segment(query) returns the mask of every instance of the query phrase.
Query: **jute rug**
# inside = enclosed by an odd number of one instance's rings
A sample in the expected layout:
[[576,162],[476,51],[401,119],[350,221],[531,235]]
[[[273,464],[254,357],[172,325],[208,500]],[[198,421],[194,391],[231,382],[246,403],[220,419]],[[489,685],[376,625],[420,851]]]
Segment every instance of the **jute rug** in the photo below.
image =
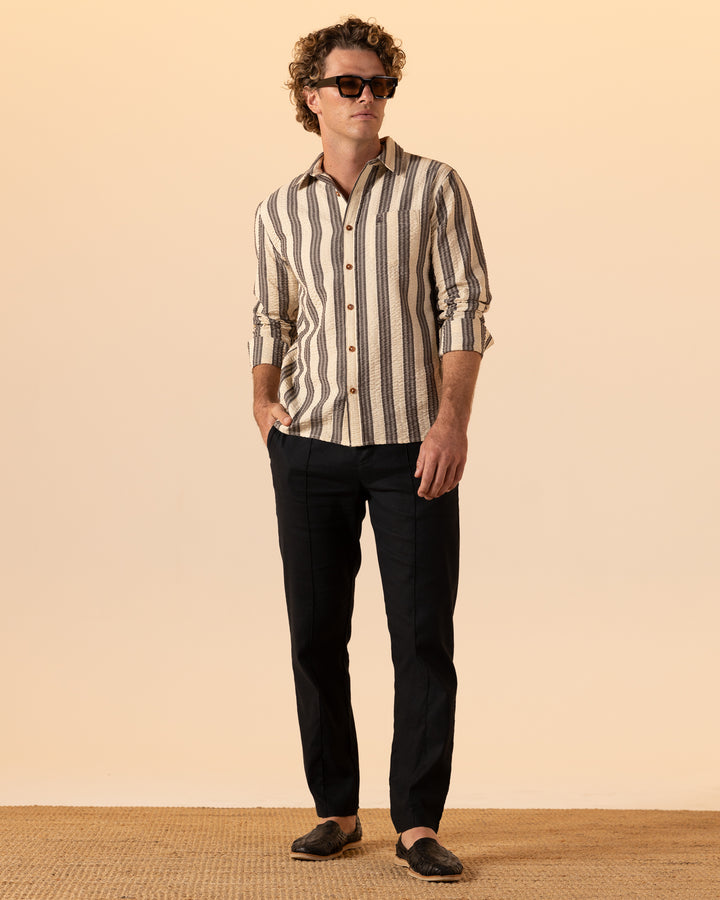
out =
[[49,898],[128,900],[219,900],[232,897],[259,900],[398,898],[510,900],[529,898],[536,900],[632,900],[637,897],[652,900],[720,900],[720,812],[565,810],[447,810],[440,837],[465,862],[464,880],[456,884],[428,884],[408,877],[407,871],[392,864],[395,837],[387,810],[361,810],[365,836],[361,847],[339,859],[320,863],[292,861],[287,854],[290,841],[316,824],[311,810],[279,809],[0,807],[0,899],[5,900],[45,900]]

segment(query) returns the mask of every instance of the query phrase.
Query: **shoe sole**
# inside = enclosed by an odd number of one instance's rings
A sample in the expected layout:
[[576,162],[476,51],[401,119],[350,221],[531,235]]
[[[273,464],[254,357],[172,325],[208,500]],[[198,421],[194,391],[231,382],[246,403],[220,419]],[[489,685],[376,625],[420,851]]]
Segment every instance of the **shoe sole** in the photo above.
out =
[[442,875],[423,875],[413,870],[408,861],[396,856],[394,861],[396,865],[407,868],[408,874],[417,879],[425,881],[444,882],[455,882],[461,879],[463,873]]
[[344,850],[354,849],[360,846],[360,841],[355,841],[344,845],[338,852],[327,855],[322,855],[291,851],[290,856],[293,859],[313,861],[324,861],[338,858],[346,851]]

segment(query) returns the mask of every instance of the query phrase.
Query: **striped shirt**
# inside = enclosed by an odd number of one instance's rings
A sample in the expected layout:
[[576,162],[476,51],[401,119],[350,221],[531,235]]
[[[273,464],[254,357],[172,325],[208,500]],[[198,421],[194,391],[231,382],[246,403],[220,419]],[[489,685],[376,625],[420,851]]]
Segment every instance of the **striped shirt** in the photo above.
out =
[[380,155],[366,163],[347,201],[322,167],[322,154],[309,169],[261,203],[256,213],[255,234],[258,263],[250,354],[252,367],[266,362],[281,368],[280,401],[293,419],[291,426],[275,425],[285,433],[352,446],[422,441],[436,418],[439,406],[440,356],[451,350],[472,350],[482,354],[493,342],[482,317],[491,300],[483,250],[471,203],[464,184],[450,165],[404,152],[391,138],[384,138]]

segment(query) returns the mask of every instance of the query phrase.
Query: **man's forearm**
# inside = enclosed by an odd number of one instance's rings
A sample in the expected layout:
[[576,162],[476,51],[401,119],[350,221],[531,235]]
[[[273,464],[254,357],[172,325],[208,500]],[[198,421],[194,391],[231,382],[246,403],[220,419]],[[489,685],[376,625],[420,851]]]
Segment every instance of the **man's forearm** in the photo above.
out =
[[438,415],[420,448],[415,475],[422,480],[417,494],[424,499],[432,500],[455,488],[461,479],[467,457],[468,442],[467,433],[475,385],[481,360],[480,354],[473,351],[449,351],[442,356],[442,379],[440,405]]
[[436,423],[442,427],[460,428],[466,432],[469,422],[474,392],[482,357],[475,351],[456,350],[447,352],[442,356],[441,365],[442,384],[439,410]]
[[278,401],[279,387],[280,383],[281,369],[275,365],[263,363],[253,367],[252,371],[254,392],[254,403],[273,403]]
[[279,401],[279,389],[281,373],[281,369],[271,364],[259,364],[252,369],[254,393],[253,410],[255,419],[260,430],[263,441],[267,441],[267,435],[274,422],[279,421],[285,426],[289,426],[293,421]]

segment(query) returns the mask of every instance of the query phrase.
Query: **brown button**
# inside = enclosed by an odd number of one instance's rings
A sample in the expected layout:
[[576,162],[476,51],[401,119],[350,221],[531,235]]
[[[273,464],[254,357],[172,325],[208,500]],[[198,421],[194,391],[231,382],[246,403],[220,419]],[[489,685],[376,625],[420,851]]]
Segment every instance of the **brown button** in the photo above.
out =
[[353,228],[353,226],[349,224],[347,225],[346,226],[346,230],[351,231]]
[[340,192],[338,191],[336,191],[336,196],[339,196],[337,197],[341,196]]
[[353,267],[351,263],[347,263],[346,265],[346,269],[351,270]]
[[355,352],[356,348],[353,346],[351,346],[348,348],[350,352]]
[[352,310],[354,309],[354,305],[352,304],[348,304],[347,308],[349,309],[347,310]]
[[349,393],[351,394],[355,394],[356,392],[356,388],[352,387],[349,389]]

